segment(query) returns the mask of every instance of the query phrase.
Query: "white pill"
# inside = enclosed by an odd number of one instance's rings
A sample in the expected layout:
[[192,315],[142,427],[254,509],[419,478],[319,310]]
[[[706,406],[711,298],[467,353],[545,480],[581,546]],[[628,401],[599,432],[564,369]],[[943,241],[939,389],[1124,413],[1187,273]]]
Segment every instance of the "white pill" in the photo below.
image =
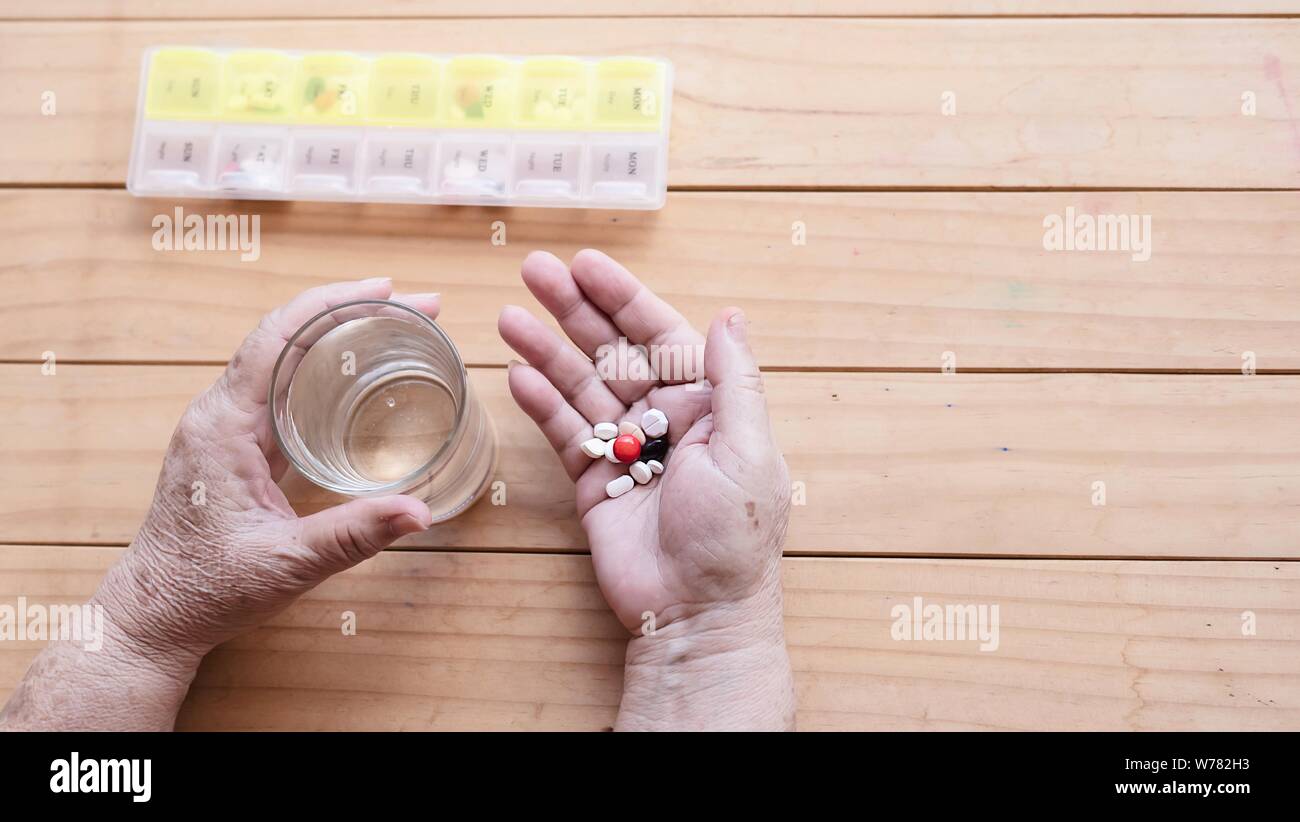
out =
[[603,422],[595,425],[594,430],[595,437],[604,440],[611,440],[618,436],[618,426],[610,422]]
[[619,435],[631,435],[638,440],[640,444],[644,445],[646,441],[646,435],[641,428],[634,423],[629,421],[624,421],[619,424],[618,431]]
[[651,468],[644,462],[638,461],[631,464],[629,469],[630,475],[638,484],[645,484],[649,482],[653,475]]
[[605,447],[603,455],[609,462],[616,464],[622,464],[620,460],[615,456],[614,449],[614,440],[609,440],[602,443]]
[[606,488],[607,495],[611,498],[615,498],[620,496],[630,490],[634,485],[634,481],[631,475],[624,474],[607,483]]
[[656,460],[650,460],[645,463],[652,473],[653,474],[657,475],[662,473],[664,469],[662,463]]
[[588,456],[594,459],[598,459],[604,456],[607,449],[606,442],[598,438],[592,438],[581,443],[581,450]]
[[653,408],[648,410],[643,414],[641,426],[646,436],[650,438],[657,438],[662,436],[668,432],[668,418],[662,411]]

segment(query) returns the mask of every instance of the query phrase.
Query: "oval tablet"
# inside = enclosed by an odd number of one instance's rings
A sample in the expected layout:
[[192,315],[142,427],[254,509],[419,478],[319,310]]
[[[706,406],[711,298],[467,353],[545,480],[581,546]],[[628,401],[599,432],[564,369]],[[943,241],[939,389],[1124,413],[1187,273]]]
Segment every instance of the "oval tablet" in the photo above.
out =
[[634,485],[634,480],[630,475],[624,474],[606,484],[606,489],[607,495],[611,498],[615,498],[620,496],[630,490]]

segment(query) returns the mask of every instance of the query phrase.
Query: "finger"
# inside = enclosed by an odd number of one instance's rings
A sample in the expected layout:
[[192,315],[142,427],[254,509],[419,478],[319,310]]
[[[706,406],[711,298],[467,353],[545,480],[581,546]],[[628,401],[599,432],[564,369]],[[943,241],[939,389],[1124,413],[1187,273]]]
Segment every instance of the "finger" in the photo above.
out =
[[322,576],[337,573],[375,555],[400,537],[427,529],[431,525],[432,517],[428,506],[418,499],[408,496],[389,496],[377,498],[358,499],[315,513],[300,520],[302,541],[321,563]]
[[711,325],[705,352],[705,370],[711,386],[711,404],[713,433],[710,440],[711,449],[719,444],[744,462],[751,464],[761,464],[772,450],[771,430],[761,374],[748,343],[746,318],[739,308],[728,308],[720,312]]
[[633,343],[651,350],[650,360],[657,380],[669,384],[698,380],[699,351],[705,340],[679,312],[644,285],[624,267],[604,253],[587,248],[576,255],[570,268],[573,277],[586,297],[615,324],[623,336]]
[[600,346],[616,342],[621,333],[612,321],[586,297],[570,272],[569,267],[558,258],[548,252],[534,251],[527,256],[521,267],[521,278],[535,298],[554,316],[561,327],[578,348],[590,358],[594,358]]
[[571,480],[576,480],[590,467],[592,459],[581,451],[581,443],[594,436],[591,424],[569,404],[551,382],[538,370],[528,365],[511,361],[508,371],[508,383],[511,395],[519,406],[538,426],[559,457]]
[[538,251],[530,254],[525,260],[521,272],[526,285],[543,306],[555,317],[568,337],[589,358],[595,361],[597,369],[613,394],[626,405],[644,396],[648,389],[658,384],[645,354],[633,346],[608,317],[586,298],[566,265],[553,255]]
[[549,380],[566,402],[591,423],[617,420],[627,407],[599,377],[593,363],[567,343],[528,311],[516,306],[506,306],[499,315],[498,330],[504,341]]
[[286,343],[299,328],[318,314],[344,303],[356,300],[389,298],[392,291],[390,278],[374,278],[369,280],[338,283],[312,288],[300,294],[287,304],[265,315],[255,330],[249,334],[232,358],[219,382],[225,390],[227,397],[248,414],[253,414],[267,402],[273,369]]
[[393,293],[390,299],[404,304],[419,311],[432,319],[436,319],[440,310],[440,293]]

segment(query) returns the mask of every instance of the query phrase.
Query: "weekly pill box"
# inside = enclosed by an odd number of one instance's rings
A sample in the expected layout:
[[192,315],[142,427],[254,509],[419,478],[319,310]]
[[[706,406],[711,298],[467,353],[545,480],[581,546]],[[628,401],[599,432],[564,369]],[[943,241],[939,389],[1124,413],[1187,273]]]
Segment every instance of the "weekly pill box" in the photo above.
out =
[[438,55],[155,47],[144,55],[128,189],[139,196],[651,209],[661,208],[665,201],[672,65],[664,60],[636,57],[583,58],[563,56]]

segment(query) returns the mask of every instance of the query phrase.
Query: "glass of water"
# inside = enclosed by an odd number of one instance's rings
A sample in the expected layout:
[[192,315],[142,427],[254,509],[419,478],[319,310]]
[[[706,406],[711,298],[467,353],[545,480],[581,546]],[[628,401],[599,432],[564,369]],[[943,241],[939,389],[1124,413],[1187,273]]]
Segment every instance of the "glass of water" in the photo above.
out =
[[300,474],[325,489],[348,496],[411,494],[429,504],[435,522],[449,519],[471,506],[489,485],[496,466],[496,440],[493,426],[471,389],[463,362],[453,343],[435,322],[416,309],[388,300],[365,300],[342,304],[313,317],[289,339],[275,366],[269,400],[275,438],[283,454]]

